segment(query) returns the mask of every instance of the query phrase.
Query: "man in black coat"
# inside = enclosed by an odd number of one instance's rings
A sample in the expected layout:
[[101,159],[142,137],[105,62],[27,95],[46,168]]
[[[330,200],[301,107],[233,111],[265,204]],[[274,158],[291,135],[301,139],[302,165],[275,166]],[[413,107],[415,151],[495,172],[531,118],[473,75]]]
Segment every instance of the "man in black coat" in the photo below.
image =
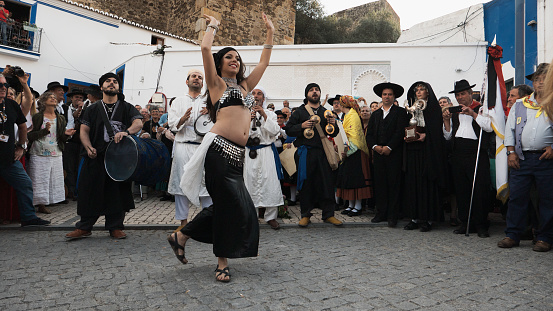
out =
[[396,98],[400,97],[404,91],[402,86],[392,83],[387,82],[376,85],[373,89],[375,93],[382,98],[383,107],[373,112],[369,121],[366,138],[368,147],[373,150],[374,160],[374,177],[375,203],[377,211],[376,216],[370,221],[376,223],[388,220],[388,227],[395,227],[397,223],[401,199],[403,140],[405,127],[408,126],[408,118],[405,109],[393,104]]

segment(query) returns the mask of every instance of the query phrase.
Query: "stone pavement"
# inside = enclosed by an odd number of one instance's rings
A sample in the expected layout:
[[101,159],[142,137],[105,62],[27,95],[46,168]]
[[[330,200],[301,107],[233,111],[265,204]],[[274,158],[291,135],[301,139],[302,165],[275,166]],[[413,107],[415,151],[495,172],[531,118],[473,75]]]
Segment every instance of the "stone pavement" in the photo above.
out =
[[307,228],[292,227],[277,231],[265,227],[261,230],[259,257],[229,260],[232,276],[231,282],[227,284],[214,281],[215,260],[211,245],[190,241],[187,245],[188,266],[178,263],[165,238],[171,230],[127,230],[127,240],[111,240],[106,231],[94,231],[91,237],[82,240],[67,242],[60,231],[0,230],[0,310],[312,310],[553,310],[551,287],[553,276],[550,272],[553,252],[539,253],[531,251],[531,242],[524,240],[519,248],[501,249],[495,245],[502,235],[500,226],[492,226],[492,238],[482,239],[473,234],[469,237],[451,234],[451,227],[441,226],[428,233],[412,232],[380,226],[336,227],[326,224]]
[[[160,201],[159,197],[150,193],[148,198],[138,203],[135,203],[135,209],[126,214],[125,225],[127,229],[155,229],[176,228],[181,222],[174,219],[174,203],[169,201]],[[52,214],[36,214],[41,218],[52,221],[52,225],[46,229],[53,230],[66,230],[73,227],[76,222],[80,219],[77,214],[77,205],[75,201],[69,201],[69,204],[57,204],[48,207],[52,212]],[[335,217],[340,220],[352,224],[369,224],[371,218],[375,215],[365,212],[362,216],[351,217],[345,216],[337,212]],[[299,202],[298,205],[289,207],[289,214],[291,218],[287,219],[278,219],[280,224],[286,226],[296,226],[300,218]],[[320,224],[324,222],[321,219],[321,210],[315,209],[311,221],[315,224]],[[5,229],[14,229],[19,228],[19,224],[11,224],[9,225],[0,225],[0,230]],[[196,206],[190,209],[189,219],[191,219],[200,211]],[[102,216],[97,223],[95,227],[102,228],[105,220]],[[260,223],[263,226],[268,226],[261,218]],[[379,225],[385,225],[384,223]]]

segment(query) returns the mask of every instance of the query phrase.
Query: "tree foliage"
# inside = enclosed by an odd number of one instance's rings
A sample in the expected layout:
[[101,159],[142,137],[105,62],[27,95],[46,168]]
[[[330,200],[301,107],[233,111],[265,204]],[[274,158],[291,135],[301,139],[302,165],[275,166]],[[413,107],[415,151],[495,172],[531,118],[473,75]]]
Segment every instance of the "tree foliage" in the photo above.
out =
[[323,7],[318,0],[297,0],[295,41],[296,44],[321,44],[344,43],[391,43],[396,42],[401,33],[399,26],[394,21],[390,13],[383,11],[370,11],[360,19],[355,21],[348,17],[338,18],[334,16],[325,16]]

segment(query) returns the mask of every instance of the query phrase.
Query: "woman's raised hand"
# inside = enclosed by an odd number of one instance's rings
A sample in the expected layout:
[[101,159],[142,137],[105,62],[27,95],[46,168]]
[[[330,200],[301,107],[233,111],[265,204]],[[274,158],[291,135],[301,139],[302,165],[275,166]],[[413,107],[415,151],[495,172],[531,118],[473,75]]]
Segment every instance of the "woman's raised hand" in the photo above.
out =
[[266,27],[268,31],[274,32],[274,26],[271,20],[269,19],[265,13],[263,13],[262,16],[263,20],[265,23]]
[[220,24],[220,23],[215,17],[205,14],[204,15],[204,19],[205,17],[208,22],[208,25],[219,26]]

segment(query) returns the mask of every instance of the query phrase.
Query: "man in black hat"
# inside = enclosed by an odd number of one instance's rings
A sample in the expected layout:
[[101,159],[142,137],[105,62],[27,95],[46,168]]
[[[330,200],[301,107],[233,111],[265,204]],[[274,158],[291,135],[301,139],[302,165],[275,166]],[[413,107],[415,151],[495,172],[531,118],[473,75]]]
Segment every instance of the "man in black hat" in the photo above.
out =
[[85,101],[85,107],[102,99],[102,92],[99,86],[94,84],[92,84],[84,91],[87,95],[87,101]]
[[[451,157],[453,179],[455,188],[458,211],[458,216],[462,224],[454,233],[459,234],[464,234],[467,228],[475,168],[479,141],[481,139],[478,161],[478,169],[474,186],[472,209],[470,217],[470,230],[477,233],[480,238],[489,237],[488,226],[489,198],[490,180],[490,165],[487,150],[489,144],[490,134],[493,130],[489,116],[482,114],[480,103],[472,99],[472,88],[476,85],[471,85],[468,81],[463,79],[454,83],[454,90],[448,93],[454,93],[457,101],[462,109],[460,113],[450,113],[449,109],[443,110],[444,136],[447,141],[452,140],[453,149]],[[479,136],[482,128],[482,137]]]
[[367,141],[367,146],[373,150],[374,160],[374,181],[376,216],[370,221],[376,223],[384,221],[388,221],[388,227],[396,227],[400,207],[402,177],[401,173],[403,154],[403,144],[404,130],[408,123],[408,118],[405,109],[393,104],[396,98],[400,97],[404,91],[403,87],[393,83],[387,82],[378,84],[373,89],[375,94],[382,98],[382,107],[373,112],[369,120],[366,137]]
[[66,142],[63,154],[63,167],[66,173],[65,179],[65,183],[68,189],[68,196],[74,200],[76,199],[76,186],[79,160],[80,156],[80,150],[82,145],[79,136],[80,122],[79,118],[84,104],[83,100],[86,95],[86,93],[79,88],[74,88],[66,95],[72,101],[68,106],[67,113],[73,115],[73,124],[68,124],[66,128],[74,128],[76,131],[74,135]]
[[[70,89],[66,86],[61,84],[57,81],[55,81],[53,82],[48,83],[46,91],[50,91],[54,93],[58,102],[56,109],[59,113],[63,115],[67,121],[68,126],[70,124],[68,123],[73,122],[71,115],[71,120],[70,122],[69,116],[67,112],[68,110],[68,106],[64,107],[65,101],[64,95]],[[66,127],[69,128],[71,127]]]
[[343,121],[345,114],[342,112],[340,103],[340,99],[341,95],[337,95],[333,98],[328,99],[328,103],[332,106],[333,110],[333,112],[337,117],[339,120],[343,122]]
[[[317,206],[322,209],[322,217],[325,222],[338,226],[343,223],[334,217],[334,192],[335,182],[332,171],[323,148],[323,143],[317,128],[315,128],[315,122],[310,121],[311,114],[308,110],[320,118],[320,127],[324,133],[324,140],[328,136],[334,137],[338,134],[339,130],[333,117],[326,119],[324,114],[326,110],[320,103],[320,99],[321,93],[319,85],[315,83],[311,83],[307,85],[304,93],[305,97],[304,104],[297,108],[292,114],[284,129],[287,135],[292,137],[296,137],[294,144],[298,149],[295,155],[295,160],[298,170],[298,190],[301,190],[301,196],[300,207],[302,217],[298,225],[302,227],[307,227],[310,222],[311,212],[314,207]],[[334,124],[335,129],[333,133],[327,133],[326,128],[327,123]],[[312,138],[304,134],[306,129],[311,129],[315,132]]]
[[77,212],[81,219],[76,225],[76,229],[66,235],[66,239],[77,239],[90,236],[93,226],[101,215],[105,215],[105,228],[110,231],[110,236],[117,239],[123,239],[127,235],[123,232],[125,213],[134,207],[130,181],[116,182],[107,175],[104,164],[105,151],[111,138],[107,126],[111,127],[114,134],[113,141],[118,144],[125,136],[137,134],[142,127],[141,116],[134,106],[124,100],[124,96],[120,92],[120,81],[117,75],[113,73],[105,73],[99,80],[103,94],[102,100],[94,103],[85,109],[82,117],[80,131],[80,138],[84,148],[82,155],[84,159],[82,163],[78,184],[78,197]]

